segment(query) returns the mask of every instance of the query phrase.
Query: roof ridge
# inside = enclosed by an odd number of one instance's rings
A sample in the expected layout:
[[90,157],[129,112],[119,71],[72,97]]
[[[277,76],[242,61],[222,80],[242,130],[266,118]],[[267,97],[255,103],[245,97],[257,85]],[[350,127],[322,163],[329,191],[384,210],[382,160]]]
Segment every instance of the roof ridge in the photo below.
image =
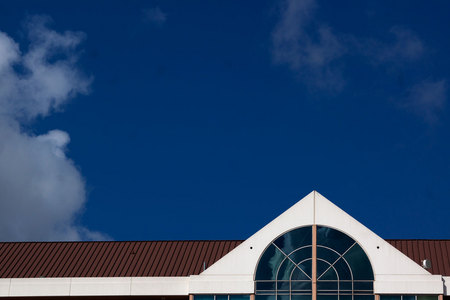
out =
[[237,242],[242,242],[246,240],[236,239],[192,239],[190,240],[180,239],[178,240],[121,240],[99,241],[0,241],[0,244],[4,244],[25,243],[107,243],[109,242],[114,243],[127,242],[125,243],[147,242],[207,242],[205,241],[212,242],[230,241]]

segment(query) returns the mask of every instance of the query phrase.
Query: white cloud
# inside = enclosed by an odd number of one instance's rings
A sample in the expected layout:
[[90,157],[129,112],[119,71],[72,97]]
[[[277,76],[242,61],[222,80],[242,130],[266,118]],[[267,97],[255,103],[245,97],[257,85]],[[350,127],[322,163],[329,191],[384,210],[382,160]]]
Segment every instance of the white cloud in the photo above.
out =
[[274,62],[280,64],[286,64],[310,83],[319,87],[335,89],[340,89],[344,83],[340,72],[337,68],[333,67],[333,63],[345,53],[346,47],[339,37],[328,27],[322,24],[314,24],[313,17],[317,5],[314,0],[296,1],[298,0],[288,0],[283,2],[280,20],[272,33],[273,54]]
[[[77,94],[87,94],[91,80],[80,73],[75,67],[77,57],[74,51],[84,37],[83,33],[71,32],[58,33],[46,27],[48,20],[42,17],[36,17],[29,20],[27,27],[30,42],[28,52],[21,54],[18,45],[4,33],[0,32],[0,52],[7,55],[0,55],[0,113],[9,115],[14,118],[19,118],[30,120],[38,116],[46,116],[53,110],[59,109],[70,98]],[[19,73],[14,70],[18,65],[24,70]],[[56,55],[64,57],[55,60]]]
[[46,116],[52,112],[59,109],[74,96],[87,93],[91,79],[83,75],[76,67],[77,58],[76,49],[84,37],[82,33],[70,32],[59,33],[47,28],[48,18],[36,17],[27,21],[27,28],[29,43],[26,53],[21,52],[17,43],[5,33],[0,32],[0,186],[0,240],[76,240],[93,238],[107,238],[101,234],[76,225],[76,218],[83,208],[86,200],[85,182],[76,166],[65,154],[70,138],[66,132],[59,130],[53,130],[44,135],[34,136],[24,132],[23,127],[38,116]]
[[438,81],[423,81],[411,87],[408,91],[408,95],[405,101],[404,105],[406,108],[411,110],[418,115],[424,118],[424,120],[430,123],[434,123],[438,120],[439,114],[446,104],[448,84],[446,80],[440,80]]
[[416,33],[406,28],[398,26],[394,26],[389,31],[391,37],[391,41],[385,42],[373,39],[361,39],[359,40],[353,39],[357,47],[354,47],[361,51],[361,54],[378,63],[399,63],[410,62],[421,58],[425,52],[425,47],[423,42],[417,35]]
[[[394,26],[389,30],[389,34],[385,40],[365,37],[357,37],[351,34],[336,32],[329,27],[318,21],[315,15],[318,6],[316,0],[283,0],[281,4],[280,17],[272,33],[273,59],[275,63],[286,65],[308,85],[319,88],[337,91],[343,87],[347,80],[343,75],[345,63],[344,56],[352,56],[361,58],[370,64],[365,64],[361,67],[382,67],[389,68],[393,65],[398,68],[406,65],[419,62],[425,55],[426,47],[418,35],[410,29],[399,26]],[[415,112],[429,122],[434,122],[447,101],[447,80],[433,81],[423,81],[404,89],[408,96],[406,102],[401,102],[401,107]]]
[[156,25],[160,26],[165,23],[167,18],[167,14],[162,11],[159,7],[155,7],[153,8],[146,9],[142,12],[144,12],[144,21],[156,24]]

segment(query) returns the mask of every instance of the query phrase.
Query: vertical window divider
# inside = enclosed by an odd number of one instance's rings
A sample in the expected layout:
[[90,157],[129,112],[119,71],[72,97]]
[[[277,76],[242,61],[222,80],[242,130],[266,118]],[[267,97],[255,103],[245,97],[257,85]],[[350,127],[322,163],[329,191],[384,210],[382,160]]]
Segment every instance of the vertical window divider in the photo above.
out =
[[317,227],[315,223],[313,226],[312,224],[312,300],[317,300]]

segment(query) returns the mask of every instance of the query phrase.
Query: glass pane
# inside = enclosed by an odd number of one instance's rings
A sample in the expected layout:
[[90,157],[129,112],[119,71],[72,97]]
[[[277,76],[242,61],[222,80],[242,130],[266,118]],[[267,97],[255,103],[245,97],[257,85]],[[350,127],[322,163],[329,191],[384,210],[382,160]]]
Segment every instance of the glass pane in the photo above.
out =
[[275,297],[275,295],[262,295],[256,294],[255,296],[255,300],[276,300]]
[[277,280],[289,280],[291,276],[293,270],[296,266],[288,259],[285,259],[283,263],[281,265],[278,272],[277,276]]
[[309,245],[304,248],[299,249],[292,252],[291,253],[289,256],[290,259],[296,263],[298,263],[306,259],[311,258],[312,258],[312,246],[309,246]]
[[339,278],[339,280],[352,280],[352,276],[349,266],[342,258],[338,260],[333,266],[336,270],[338,274]]
[[312,295],[292,295],[291,298],[291,300],[310,300],[312,299]]
[[317,257],[322,259],[330,263],[331,264],[335,262],[335,261],[341,256],[332,250],[328,249],[323,246],[318,245],[317,248]]
[[340,291],[345,292],[351,293],[352,289],[352,282],[350,281],[341,281],[339,282],[340,290]]
[[350,265],[352,270],[354,280],[372,280],[374,279],[373,275],[373,271],[369,260],[362,248],[356,243],[344,256],[344,257]]
[[[334,271],[333,267],[330,267],[330,264],[320,259],[318,259],[317,262],[317,274],[320,275],[326,272],[328,273],[326,269],[331,268],[328,270],[332,272],[332,275],[328,274],[326,275],[331,276],[333,277],[331,278],[327,278],[330,280],[337,280],[337,278],[335,270]],[[323,276],[319,279],[324,279]]]
[[[354,284],[354,290],[357,291],[367,291],[372,292],[373,290],[373,282],[359,282],[355,281]],[[405,300],[405,298],[402,299]]]
[[401,295],[380,295],[380,300],[401,300]]
[[290,282],[288,281],[283,281],[281,282],[277,282],[277,286],[278,292],[285,292],[289,293],[290,287]]
[[280,252],[274,245],[270,245],[265,251],[260,260],[258,266],[256,273],[255,280],[275,280],[278,267],[281,262],[286,256]]
[[317,289],[318,293],[322,291],[335,291],[337,294],[338,288],[338,282],[336,281],[321,281],[317,282]]
[[214,295],[194,295],[194,300],[214,300]]
[[416,296],[414,295],[403,295],[403,299],[401,300],[416,300]]
[[256,288],[257,292],[259,290],[275,290],[275,281],[270,281],[268,282],[256,282]]
[[[229,295],[230,300],[248,300],[250,299],[250,295]],[[218,300],[217,298],[216,300]]]
[[417,300],[437,300],[438,298],[438,296],[436,295],[418,295],[417,298]]
[[[317,280],[338,280],[337,276],[336,271],[333,267],[331,267]],[[318,274],[322,274],[320,273],[318,272]]]
[[312,285],[311,281],[306,282],[304,281],[291,281],[291,288],[292,292],[300,292],[307,293],[312,291]]
[[290,300],[289,294],[283,294],[285,295],[281,294],[283,295],[278,294],[277,296],[277,300]]
[[354,295],[354,300],[374,300],[374,295]]
[[317,300],[338,300],[338,296],[336,295],[322,295],[318,294],[317,296]]
[[[312,275],[312,260],[308,260],[298,265],[297,266],[293,271],[292,273],[291,280],[310,280],[310,279]],[[306,276],[307,274],[309,277],[309,278]]]
[[325,246],[331,248],[335,250],[341,254],[345,252],[354,242],[354,240],[345,234],[341,232],[331,228],[322,226],[317,226],[317,244]]
[[303,246],[310,245],[312,244],[312,227],[303,227],[295,229],[285,234],[274,241],[274,244],[278,246],[282,251],[288,255],[295,250]]
[[228,300],[228,295],[216,295],[216,300]]

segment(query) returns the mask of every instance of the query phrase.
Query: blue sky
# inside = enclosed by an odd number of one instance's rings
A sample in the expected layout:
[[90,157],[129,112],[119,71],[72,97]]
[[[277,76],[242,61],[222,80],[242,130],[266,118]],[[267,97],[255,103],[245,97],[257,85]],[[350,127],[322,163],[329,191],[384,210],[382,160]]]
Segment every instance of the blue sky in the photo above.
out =
[[0,162],[3,166],[0,179],[1,240],[49,240],[82,239],[147,240],[170,239],[245,239],[314,189],[332,201],[383,238],[449,238],[448,213],[450,209],[450,121],[449,117],[450,41],[448,37],[450,3],[446,1],[348,1],[291,0],[285,1],[16,1],[0,4],[0,126]]

